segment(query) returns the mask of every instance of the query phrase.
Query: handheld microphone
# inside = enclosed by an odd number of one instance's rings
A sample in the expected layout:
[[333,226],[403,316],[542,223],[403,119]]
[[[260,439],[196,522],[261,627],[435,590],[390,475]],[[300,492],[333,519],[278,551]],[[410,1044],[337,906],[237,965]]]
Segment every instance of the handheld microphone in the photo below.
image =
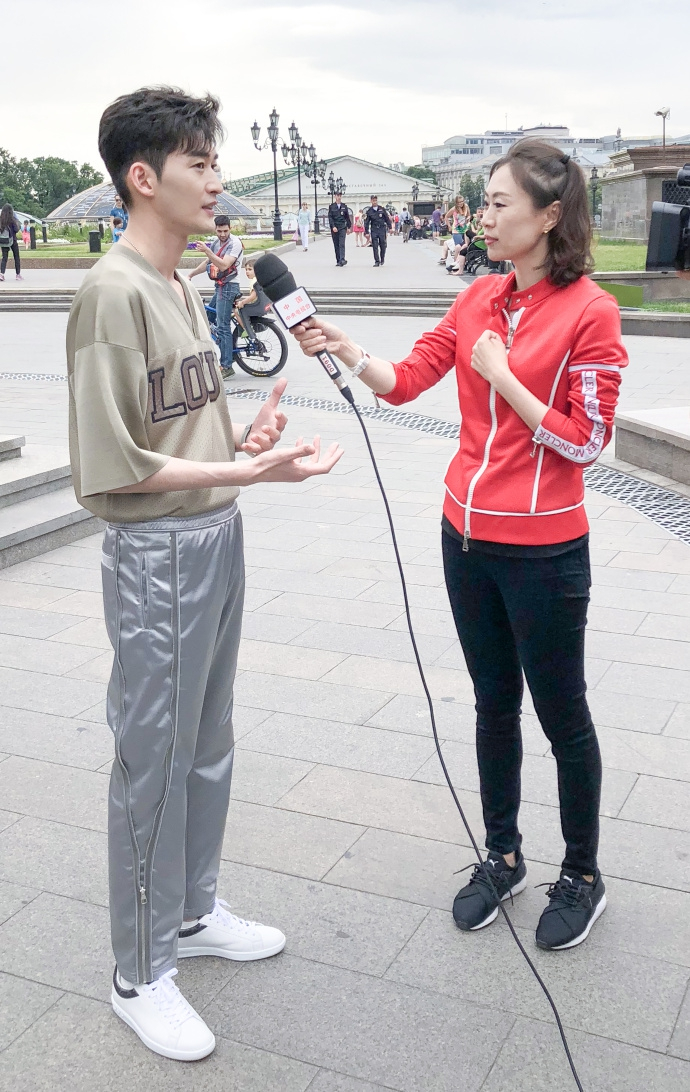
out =
[[[297,286],[294,277],[284,262],[276,255],[268,251],[255,262],[254,269],[257,281],[273,305],[274,310],[287,330],[291,329],[317,312],[317,308],[304,288]],[[324,350],[315,355],[330,378],[350,405],[354,405],[354,397],[337,364],[331,354]]]

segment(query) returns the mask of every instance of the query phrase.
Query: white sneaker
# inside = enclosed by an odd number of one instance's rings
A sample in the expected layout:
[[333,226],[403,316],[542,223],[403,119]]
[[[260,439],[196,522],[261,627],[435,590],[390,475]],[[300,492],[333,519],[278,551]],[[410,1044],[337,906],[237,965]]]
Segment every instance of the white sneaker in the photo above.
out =
[[114,1012],[133,1029],[145,1045],[158,1054],[175,1060],[190,1061],[201,1059],[210,1054],[215,1048],[215,1037],[199,1015],[187,1001],[172,980],[178,969],[172,969],[153,983],[133,986],[122,979],[116,968],[113,978],[113,986],[111,998]]
[[180,930],[178,945],[178,958],[182,958],[202,955],[217,956],[238,961],[247,961],[261,959],[277,954],[284,948],[286,941],[284,934],[278,929],[242,919],[229,912],[228,904],[222,900],[216,899],[214,910],[201,918],[195,925]]

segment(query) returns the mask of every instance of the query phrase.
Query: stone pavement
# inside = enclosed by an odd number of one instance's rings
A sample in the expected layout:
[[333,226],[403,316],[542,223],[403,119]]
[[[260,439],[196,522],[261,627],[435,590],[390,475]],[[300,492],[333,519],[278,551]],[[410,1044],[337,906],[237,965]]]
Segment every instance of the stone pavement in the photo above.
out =
[[[336,287],[391,288],[432,288],[439,285],[446,290],[454,285],[461,289],[464,285],[462,278],[450,277],[438,263],[441,252],[439,245],[431,240],[417,240],[404,245],[401,237],[390,237],[385,267],[377,269],[373,268],[373,252],[371,248],[356,248],[354,234],[348,237],[346,251],[347,267],[336,268],[333,245],[329,237],[322,235],[310,244],[309,251],[305,254],[300,247],[281,256],[295,274],[299,284],[309,287],[330,288]],[[12,270],[0,287],[0,293],[35,288],[51,289],[78,287],[88,270],[71,269],[33,270],[26,262],[22,271],[24,280],[16,283]],[[212,282],[201,274],[193,283],[199,288],[212,286]],[[241,273],[240,282],[246,287],[246,280]]]
[[[320,433],[344,442],[347,454],[330,477],[297,487],[264,486],[244,491],[241,502],[247,534],[247,609],[236,696],[236,767],[219,890],[239,914],[279,925],[289,935],[285,953],[266,962],[238,965],[210,959],[182,962],[178,982],[219,1037],[216,1054],[193,1066],[155,1058],[111,1013],[106,861],[106,794],[112,747],[102,699],[112,660],[101,614],[98,535],[0,572],[0,1091],[191,1089],[230,1092],[536,1092],[573,1087],[549,1009],[502,922],[470,938],[455,928],[448,910],[472,853],[440,771],[412,657],[381,503],[355,420],[325,409],[290,407],[289,435]],[[554,879],[561,856],[555,766],[528,699],[525,704],[524,804],[521,815],[531,883],[510,914],[557,1000],[586,1092],[690,1092],[690,547],[622,502],[589,491],[594,581],[587,658],[590,698],[605,758],[601,859],[610,905],[585,946],[556,955],[535,950],[532,935],[545,895],[532,886]],[[372,420],[369,425],[399,532],[420,646],[434,698],[448,767],[475,830],[481,830],[473,736],[472,692],[450,618],[439,559],[440,484],[455,441]],[[623,405],[689,402],[683,367],[687,342],[627,339],[634,360],[624,387]],[[65,440],[66,383],[0,381],[0,431],[22,429],[31,443]],[[14,329],[13,370],[60,373],[56,316],[6,316],[25,320]],[[429,320],[356,319],[338,320],[370,348],[399,355]],[[336,393],[315,365],[294,354],[288,366],[292,392],[331,401]],[[458,419],[450,379],[409,407],[429,416]],[[229,403],[235,419],[250,419],[256,403],[235,396]],[[233,390],[270,385],[242,377]]]

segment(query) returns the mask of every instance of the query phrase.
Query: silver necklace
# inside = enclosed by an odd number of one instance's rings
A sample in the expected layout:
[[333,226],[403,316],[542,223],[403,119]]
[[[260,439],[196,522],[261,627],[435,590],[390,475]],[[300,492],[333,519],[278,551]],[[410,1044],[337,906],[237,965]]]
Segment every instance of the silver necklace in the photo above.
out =
[[126,241],[143,259],[144,257],[140,250],[136,246],[126,235],[123,235],[122,238],[125,242]]

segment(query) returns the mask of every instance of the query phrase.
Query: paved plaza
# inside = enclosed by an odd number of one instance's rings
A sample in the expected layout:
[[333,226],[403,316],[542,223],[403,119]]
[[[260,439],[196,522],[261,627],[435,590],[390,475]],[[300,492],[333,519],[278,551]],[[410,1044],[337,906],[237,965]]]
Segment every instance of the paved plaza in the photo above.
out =
[[[330,476],[297,486],[257,486],[240,497],[246,531],[247,603],[236,693],[236,766],[218,891],[238,914],[278,926],[288,935],[285,952],[267,961],[239,965],[216,959],[184,960],[177,982],[217,1035],[217,1052],[202,1062],[185,1065],[154,1056],[111,1012],[105,802],[113,747],[102,700],[112,657],[101,614],[99,535],[0,571],[0,1084],[2,1092],[198,1090],[233,1092],[547,1092],[574,1088],[548,1006],[502,921],[472,936],[456,929],[448,908],[473,856],[440,769],[412,656],[384,513],[357,423],[328,406],[338,395],[317,365],[290,349],[288,393],[325,402],[290,406],[288,432],[341,440],[347,453]],[[588,638],[589,694],[604,758],[601,859],[610,905],[586,944],[569,952],[544,953],[534,947],[533,931],[545,900],[540,884],[556,879],[561,855],[555,764],[527,697],[525,704],[522,812],[529,885],[509,912],[560,1010],[586,1092],[690,1092],[690,546],[622,500],[589,489],[594,584]],[[456,442],[425,430],[373,419],[368,424],[397,525],[420,643],[449,769],[474,830],[481,831],[470,681],[460,653],[443,584],[439,528],[443,474]],[[690,405],[689,344],[681,339],[626,338],[631,361],[620,406]],[[22,431],[32,443],[66,443],[66,382],[1,380],[0,433]],[[3,371],[62,376],[65,315],[3,314]],[[433,320],[353,317],[336,320],[372,351],[398,357]],[[406,407],[430,418],[458,421],[452,378]],[[271,384],[241,375],[228,386],[232,417],[250,420],[258,403],[244,395]],[[329,257],[322,243],[308,255],[289,255],[295,274]],[[415,258],[426,284],[436,272],[421,246]],[[371,393],[357,383],[358,401],[372,406]],[[390,271],[404,246],[392,243]]]

